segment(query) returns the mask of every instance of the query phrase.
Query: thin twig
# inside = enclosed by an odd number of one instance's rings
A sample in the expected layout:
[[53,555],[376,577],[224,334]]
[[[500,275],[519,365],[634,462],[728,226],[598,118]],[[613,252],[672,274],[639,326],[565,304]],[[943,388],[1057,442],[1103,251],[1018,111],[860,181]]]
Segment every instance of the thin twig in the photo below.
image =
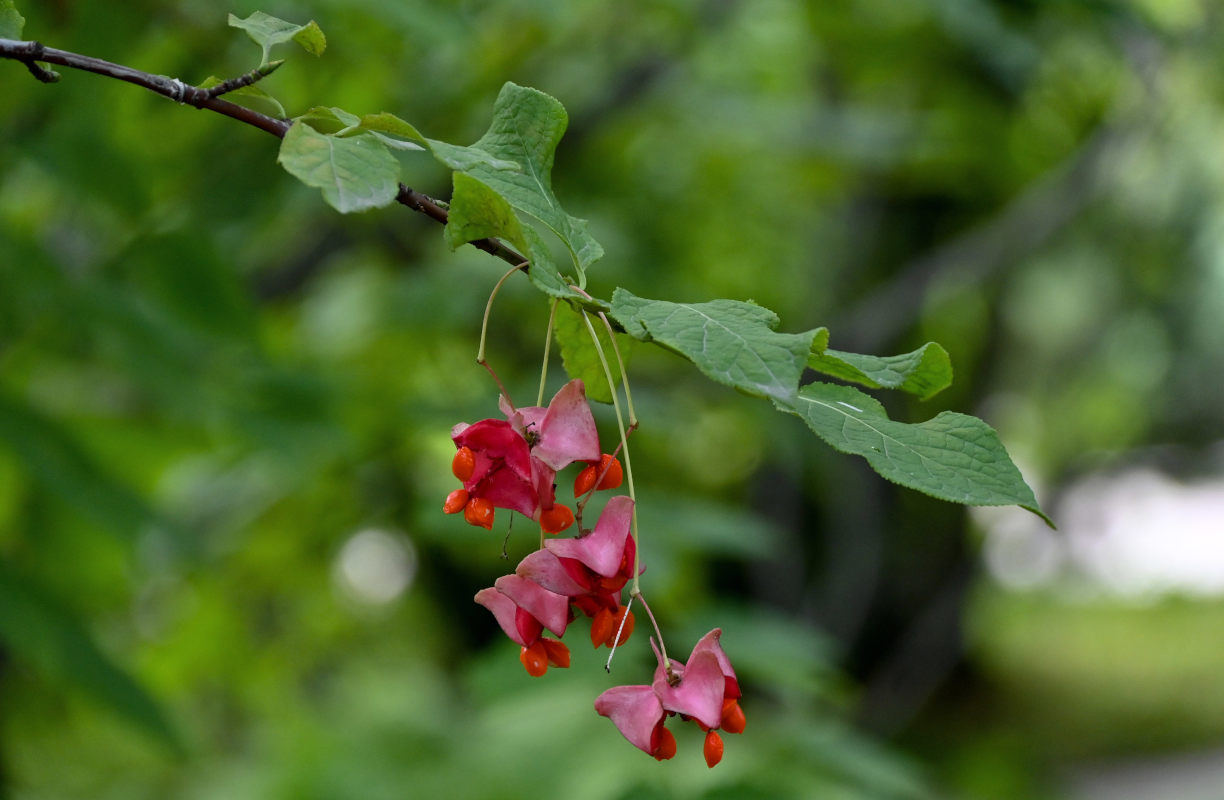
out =
[[[207,89],[184,83],[178,79],[146,72],[105,60],[45,46],[39,42],[0,38],[0,58],[14,60],[25,64],[35,78],[47,84],[59,80],[59,74],[40,66],[37,61],[100,75],[134,84],[184,105],[211,111],[245,123],[283,139],[292,124],[293,120],[270,117],[219,97],[215,87]],[[448,211],[436,200],[401,183],[396,199],[401,204],[442,224],[448,221]],[[470,242],[473,246],[525,271],[528,267],[526,258],[494,237]]]
[[258,67],[243,75],[229,79],[207,89],[208,94],[213,98],[252,85],[273,72],[284,63],[283,59]]

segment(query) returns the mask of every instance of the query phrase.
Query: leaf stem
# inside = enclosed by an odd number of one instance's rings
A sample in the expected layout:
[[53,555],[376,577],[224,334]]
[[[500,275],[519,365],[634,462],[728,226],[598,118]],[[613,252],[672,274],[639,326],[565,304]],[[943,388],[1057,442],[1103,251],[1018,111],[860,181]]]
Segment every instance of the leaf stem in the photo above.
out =
[[209,96],[215,98],[227,93],[252,85],[272,73],[285,62],[281,59],[258,67],[243,75],[228,79],[214,86],[209,87],[206,91]]

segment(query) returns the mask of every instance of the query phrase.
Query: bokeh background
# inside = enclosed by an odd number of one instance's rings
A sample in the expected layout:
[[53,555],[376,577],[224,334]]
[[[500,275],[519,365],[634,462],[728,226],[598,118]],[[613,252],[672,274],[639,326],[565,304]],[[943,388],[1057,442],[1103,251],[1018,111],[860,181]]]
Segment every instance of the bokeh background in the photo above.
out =
[[[1019,509],[968,510],[893,487],[761,402],[715,386],[668,354],[639,347],[629,366],[642,428],[632,437],[647,565],[643,587],[677,653],[716,624],[746,688],[747,733],[728,738],[725,762],[708,771],[694,726],[677,727],[680,755],[660,765],[628,745],[590,703],[609,684],[645,682],[652,663],[641,631],[605,675],[601,656],[574,644],[574,667],[531,680],[474,594],[533,548],[530,526],[487,534],[439,511],[449,489],[450,425],[495,414],[495,388],[473,360],[484,299],[504,265],[470,248],[449,253],[436,223],[399,207],[343,218],[277,166],[274,137],[111,80],[67,70],[57,86],[38,85],[19,63],[0,62],[0,793],[15,798],[983,798],[988,800],[1220,798],[1224,781],[1224,337],[1224,91],[1221,8],[1207,0],[924,0],[621,2],[315,0],[291,3],[25,0],[26,38],[194,82],[250,70],[260,51],[224,17],[258,10],[323,27],[330,47],[319,60],[299,51],[263,85],[294,115],[315,104],[400,114],[433,138],[469,144],[480,136],[506,79],[559,97],[572,116],[553,179],[560,199],[606,246],[590,283],[668,300],[751,299],[778,311],[790,332],[827,324],[835,348],[890,355],[936,339],[952,353],[956,384],[927,403],[882,395],[894,417],[916,421],[953,408],[994,424],[1060,530]],[[534,397],[547,307],[526,281],[510,281],[493,311],[490,357],[513,393]],[[426,155],[403,156],[406,183],[445,198],[449,179]]]

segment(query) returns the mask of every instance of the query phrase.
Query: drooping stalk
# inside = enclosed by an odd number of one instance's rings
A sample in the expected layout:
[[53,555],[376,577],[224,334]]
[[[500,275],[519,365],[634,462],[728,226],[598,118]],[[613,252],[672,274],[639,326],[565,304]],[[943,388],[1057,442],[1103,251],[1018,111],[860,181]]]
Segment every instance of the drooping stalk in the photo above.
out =
[[555,322],[559,300],[558,298],[554,298],[551,303],[550,312],[546,334],[537,401],[537,406],[543,406],[551,343],[553,336]]
[[582,317],[594,344],[599,359],[609,386],[621,441],[621,449],[624,459],[624,473],[629,496],[634,502],[631,514],[631,533],[635,547],[633,574],[633,582],[631,594],[639,593],[640,555],[641,551],[638,531],[637,508],[630,453],[627,444],[627,434],[618,394],[605,353],[587,313],[583,311]]
[[615,332],[605,313],[601,311],[597,314],[603,322],[608,333],[617,362],[622,384],[624,388],[627,408],[630,422],[629,427],[630,431],[636,429],[638,424],[632,400],[625,363],[616,340]]
[[505,281],[512,275],[519,271],[526,263],[517,265],[505,273],[496,283],[487,301],[482,321],[480,337],[476,362],[485,368],[490,374],[499,388],[501,393],[511,408],[515,407],[513,401],[496,373],[488,363],[485,356],[486,350],[487,329],[493,301]]
[[670,681],[673,675],[672,671],[661,632],[656,620],[648,604],[639,589],[635,586],[630,595],[631,598],[636,597],[640,600],[655,631],[655,640],[657,642],[665,673]]

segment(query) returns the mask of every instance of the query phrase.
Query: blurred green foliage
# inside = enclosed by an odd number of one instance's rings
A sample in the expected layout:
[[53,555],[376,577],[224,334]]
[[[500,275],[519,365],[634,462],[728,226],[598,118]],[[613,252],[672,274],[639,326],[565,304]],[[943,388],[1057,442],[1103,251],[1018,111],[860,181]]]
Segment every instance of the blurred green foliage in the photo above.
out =
[[[681,734],[677,759],[659,765],[627,745],[589,705],[608,684],[643,682],[651,665],[641,632],[605,676],[600,657],[575,648],[575,666],[532,681],[471,595],[506,570],[500,539],[438,513],[449,488],[450,425],[494,414],[494,389],[473,360],[484,299],[503,266],[469,247],[450,254],[435,224],[402,208],[341,217],[278,167],[273,137],[110,80],[68,71],[56,86],[37,84],[20,64],[0,63],[0,791],[16,797],[925,797],[930,773],[846,721],[850,715],[928,758],[952,791],[989,798],[1042,796],[1051,762],[1138,747],[1155,719],[1161,745],[1189,746],[1217,735],[1218,702],[1184,703],[1219,656],[1204,649],[1179,662],[1155,657],[1219,619],[1215,605],[1161,608],[1142,626],[1115,608],[1069,610],[1003,595],[977,605],[968,643],[959,634],[977,570],[963,510],[883,484],[866,468],[817,444],[798,422],[709,382],[667,354],[639,347],[629,370],[642,427],[634,436],[645,550],[644,589],[680,651],[715,624],[745,683],[749,725],[712,772],[698,758],[699,738]],[[224,19],[258,10],[323,27],[329,47],[320,59],[297,53],[262,85],[296,115],[317,104],[396,113],[438,140],[475,142],[507,79],[556,95],[572,115],[553,176],[556,192],[608,251],[589,276],[594,291],[650,285],[656,298],[757,300],[800,331],[827,324],[837,349],[894,354],[937,340],[950,352],[957,382],[932,402],[890,397],[891,416],[913,421],[947,408],[982,415],[1052,495],[1066,478],[1149,444],[1173,448],[1183,469],[1207,468],[1221,432],[1224,342],[1217,332],[1223,294],[1220,17],[1209,2],[816,2],[440,3],[340,0],[258,3],[53,1],[21,4],[27,38],[193,82],[250,71],[256,48]],[[533,397],[547,313],[534,288],[510,281],[492,313],[490,357],[513,393]],[[401,154],[412,187],[444,198],[449,179],[427,156]],[[370,562],[395,562],[408,582],[401,595],[374,595]],[[506,546],[511,564],[532,548],[533,533],[515,530]],[[349,546],[376,542],[364,563]]]

